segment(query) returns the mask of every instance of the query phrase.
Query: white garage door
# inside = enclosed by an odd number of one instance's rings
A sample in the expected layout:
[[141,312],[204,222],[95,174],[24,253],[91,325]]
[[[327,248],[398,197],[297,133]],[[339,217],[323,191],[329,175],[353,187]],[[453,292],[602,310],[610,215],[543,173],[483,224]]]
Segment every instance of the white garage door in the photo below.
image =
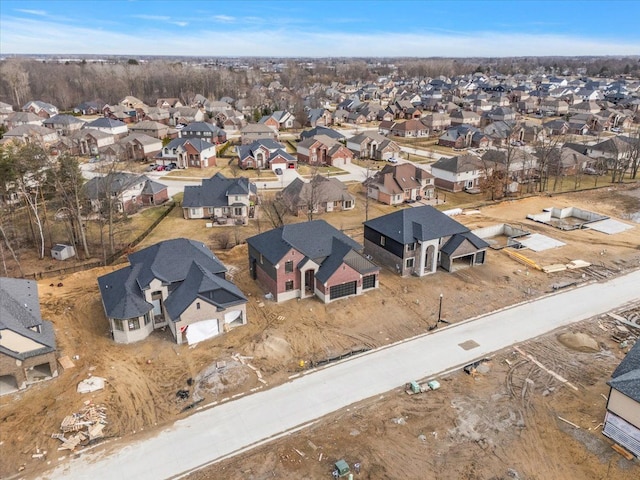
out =
[[188,344],[191,345],[213,337],[219,334],[218,320],[214,319],[212,320],[206,320],[195,323],[188,326],[186,332],[186,336]]

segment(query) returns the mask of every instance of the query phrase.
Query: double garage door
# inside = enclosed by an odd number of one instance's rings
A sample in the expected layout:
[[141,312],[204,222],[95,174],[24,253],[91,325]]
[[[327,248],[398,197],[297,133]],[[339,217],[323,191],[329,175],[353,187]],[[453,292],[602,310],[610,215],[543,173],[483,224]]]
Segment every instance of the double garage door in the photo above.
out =
[[356,294],[357,282],[353,281],[342,284],[330,287],[330,299],[332,300],[343,297]]

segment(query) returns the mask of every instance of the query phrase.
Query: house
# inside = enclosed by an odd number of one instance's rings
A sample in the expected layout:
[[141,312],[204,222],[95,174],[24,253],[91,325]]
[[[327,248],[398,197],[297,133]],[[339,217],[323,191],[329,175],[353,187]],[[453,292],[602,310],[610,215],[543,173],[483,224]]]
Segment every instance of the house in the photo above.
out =
[[266,125],[262,124],[248,124],[241,129],[241,144],[244,145],[250,144],[257,140],[263,140],[268,139],[276,141],[278,136],[277,131],[270,127]]
[[213,144],[221,144],[227,142],[226,132],[218,127],[212,124],[204,122],[195,122],[188,125],[180,130],[180,138],[197,138],[205,140]]
[[8,129],[12,129],[21,125],[34,125],[41,126],[43,119],[31,112],[15,112],[7,114],[4,123]]
[[479,126],[481,121],[481,117],[478,113],[470,111],[462,110],[451,112],[450,117],[452,126],[463,125],[469,125],[477,127]]
[[22,112],[30,112],[36,115],[41,118],[49,118],[59,113],[58,108],[51,104],[41,101],[38,100],[34,101],[30,101],[21,108]]
[[87,156],[92,155],[98,155],[101,150],[106,147],[115,143],[115,137],[110,133],[95,129],[86,129],[84,128],[74,133],[71,137],[72,143],[72,150],[74,154]]
[[336,178],[328,178],[321,175],[316,175],[307,183],[299,177],[295,179],[277,195],[292,214],[296,216],[302,215],[306,215],[311,212],[316,213],[325,213],[344,210],[352,210],[355,206],[355,197],[348,192],[347,187],[343,182]]
[[259,121],[259,123],[270,127],[277,131],[286,129],[290,129],[294,127],[295,117],[287,111],[278,110],[280,111],[275,111],[270,115],[263,116]]
[[397,205],[409,200],[432,199],[435,193],[434,177],[425,170],[411,163],[404,163],[395,165],[386,165],[372,177],[366,180],[364,184],[367,189],[367,196],[385,204],[392,205]]
[[429,130],[427,126],[419,120],[415,119],[410,119],[403,122],[395,122],[392,126],[390,130],[390,134],[395,136],[406,137],[424,137],[429,135]]
[[125,148],[125,155],[128,160],[143,161],[153,158],[161,152],[162,148],[162,142],[159,138],[152,137],[143,133],[132,133],[122,138],[117,143]]
[[566,115],[569,111],[569,107],[568,103],[562,100],[558,99],[548,98],[541,101],[538,110],[542,115],[549,116],[561,116]]
[[132,110],[139,109],[147,107],[147,105],[141,100],[136,97],[130,95],[125,97],[119,102],[119,106]]
[[289,168],[293,169],[297,168],[297,159],[288,153],[284,145],[276,141],[269,139],[255,141],[249,145],[241,145],[236,147],[236,151],[238,156],[238,165],[244,169],[262,169]]
[[85,121],[70,115],[58,114],[46,119],[42,123],[43,126],[55,130],[59,136],[69,136],[83,127]]
[[122,172],[114,172],[104,176],[96,176],[86,182],[83,186],[83,192],[88,200],[91,211],[98,212],[104,207],[104,203],[107,198],[115,202],[115,211],[131,213],[146,205],[158,205],[168,200],[167,186],[150,179],[144,175],[140,175]]
[[127,107],[120,105],[111,106],[107,104],[103,109],[103,113],[104,117],[113,120],[120,121],[128,125],[138,121],[141,117],[145,115],[145,111]]
[[343,233],[322,220],[315,220],[309,222],[290,224],[247,238],[250,275],[279,303],[296,298],[305,298],[316,296],[325,304],[344,297],[358,295],[379,286],[379,268],[360,253],[363,247]]
[[50,379],[58,375],[55,334],[51,322],[42,319],[38,295],[38,287],[36,281],[0,277],[0,395],[24,389],[38,381]]
[[112,135],[117,138],[128,135],[128,129],[127,124],[119,120],[115,120],[110,118],[102,117],[87,123],[83,127],[83,129],[92,129],[96,130]]
[[300,141],[319,135],[325,135],[339,141],[345,141],[345,136],[341,133],[333,129],[322,126],[317,126],[317,127],[304,131],[300,133]]
[[165,109],[170,108],[175,108],[184,106],[180,101],[178,98],[158,98],[156,101],[156,107]]
[[575,175],[580,173],[597,163],[594,159],[578,151],[570,146],[564,146],[549,151],[546,161],[546,170],[549,177],[560,175]]
[[374,132],[364,132],[348,139],[346,145],[354,154],[357,158],[369,158],[377,160],[387,160],[394,157],[399,154],[400,148],[398,144],[382,135]]
[[441,131],[447,129],[451,124],[451,119],[449,115],[445,113],[435,113],[424,116],[422,119],[422,123],[432,131]]
[[476,190],[480,188],[480,183],[481,179],[486,178],[487,174],[485,167],[482,161],[478,156],[471,154],[466,154],[449,158],[442,158],[432,164],[431,172],[435,179],[435,186],[451,192],[458,192],[466,190]]
[[179,238],[161,242],[128,255],[129,265],[97,279],[104,309],[114,341],[118,343],[131,343],[145,339],[156,329],[168,327],[178,345],[186,341],[191,344],[216,336],[238,326],[246,324],[246,297],[225,275],[227,269],[203,243],[183,238]]
[[534,154],[524,149],[514,148],[509,148],[502,150],[491,149],[482,155],[482,162],[486,169],[496,169],[502,172],[508,171],[508,181],[513,182],[509,187],[509,192],[517,192],[519,183],[526,183],[536,178],[538,171],[538,157]]
[[307,112],[307,125],[312,127],[325,126],[325,127],[333,124],[333,117],[332,112],[328,110],[323,108],[317,108],[311,109]]
[[364,222],[364,252],[379,263],[386,266],[404,277],[409,275],[424,276],[436,272],[438,265],[448,272],[460,267],[484,264],[488,243],[471,233],[468,228],[431,206],[422,206],[404,209]]
[[95,115],[101,113],[106,103],[100,100],[96,100],[92,101],[86,101],[79,104],[78,106],[74,107],[73,112],[77,114],[86,115]]
[[54,259],[62,261],[75,256],[76,254],[75,247],[71,245],[59,244],[55,244],[51,249],[51,255]]
[[130,125],[128,128],[131,133],[141,133],[161,140],[169,136],[171,129],[174,133],[176,130],[170,128],[169,126],[159,122],[150,120],[146,120]]
[[612,374],[608,384],[610,388],[606,406],[606,413],[604,421],[603,434],[636,456],[640,458],[640,342],[636,342]]
[[220,225],[247,225],[250,218],[254,218],[257,195],[257,186],[244,177],[236,178],[226,178],[220,172],[208,179],[203,179],[200,186],[185,186],[182,206],[184,219],[210,219]]
[[163,147],[159,154],[156,155],[155,159],[166,165],[173,162],[180,168],[186,168],[190,167],[201,168],[207,168],[211,166],[216,166],[216,146],[201,138],[175,138]]
[[491,140],[490,137],[477,128],[469,125],[458,125],[447,129],[438,139],[438,145],[450,147],[456,150],[459,150],[471,147],[475,148],[484,149],[488,148],[491,144]]
[[193,123],[200,123],[206,121],[206,114],[201,109],[197,108],[186,107],[181,107],[169,108],[169,119],[168,123],[173,126],[181,125],[187,125]]
[[25,143],[34,143],[39,145],[48,146],[52,145],[58,142],[59,138],[57,132],[53,130],[40,125],[24,124],[11,129],[4,133],[3,139],[10,139]]
[[317,135],[313,137],[306,138],[297,144],[296,148],[298,161],[302,163],[306,163],[313,166],[320,165],[329,165],[339,167],[350,164],[353,158],[353,153],[339,141],[331,137],[324,135]]

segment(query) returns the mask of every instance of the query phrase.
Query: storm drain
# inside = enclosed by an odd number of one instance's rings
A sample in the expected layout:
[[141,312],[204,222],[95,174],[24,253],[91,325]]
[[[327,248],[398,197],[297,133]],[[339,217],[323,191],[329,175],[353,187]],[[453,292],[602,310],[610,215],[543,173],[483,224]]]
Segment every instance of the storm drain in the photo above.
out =
[[464,342],[459,344],[460,347],[467,351],[476,348],[480,346],[476,341],[472,340],[468,340]]

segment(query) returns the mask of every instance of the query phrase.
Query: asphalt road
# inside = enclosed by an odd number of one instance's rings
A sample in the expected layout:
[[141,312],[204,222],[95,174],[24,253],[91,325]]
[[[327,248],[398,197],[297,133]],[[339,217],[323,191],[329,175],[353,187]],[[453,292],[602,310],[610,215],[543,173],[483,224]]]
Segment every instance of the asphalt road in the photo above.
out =
[[[618,307],[628,302],[640,300],[640,269],[604,283],[594,283],[495,312],[382,348],[314,372],[310,372],[283,385],[234,400],[195,414],[148,439],[111,445],[112,453],[89,452],[57,468],[46,478],[89,479],[124,478],[151,479],[172,478],[240,452],[310,423],[330,413],[359,401],[386,393],[413,379],[423,379],[459,367],[496,351]],[[468,351],[459,345],[470,340],[479,344]]]

